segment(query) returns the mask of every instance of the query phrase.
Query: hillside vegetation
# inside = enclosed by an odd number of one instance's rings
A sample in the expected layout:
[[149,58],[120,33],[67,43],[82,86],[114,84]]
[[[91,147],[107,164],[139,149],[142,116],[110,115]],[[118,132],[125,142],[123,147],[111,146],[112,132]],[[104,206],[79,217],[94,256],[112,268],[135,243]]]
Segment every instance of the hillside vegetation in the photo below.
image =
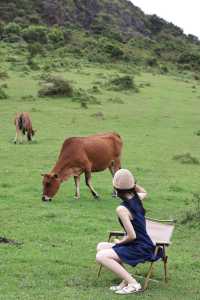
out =
[[[148,67],[148,66],[159,69],[163,72],[176,68],[182,72],[184,70],[191,70],[194,72],[199,72],[200,66],[200,56],[199,52],[200,46],[198,39],[192,35],[185,35],[181,29],[173,24],[169,23],[155,15],[146,15],[129,1],[123,0],[107,1],[93,0],[77,1],[79,0],[61,1],[57,0],[51,1],[46,0],[40,1],[23,0],[15,1],[8,1],[2,0],[0,4],[0,37],[3,42],[16,43],[14,42],[24,43],[33,52],[38,50],[40,54],[41,47],[48,51],[53,47],[64,47],[66,52],[71,52],[77,56],[86,58],[90,61],[99,62],[111,62],[122,61],[141,66]],[[33,43],[40,43],[34,46]]]

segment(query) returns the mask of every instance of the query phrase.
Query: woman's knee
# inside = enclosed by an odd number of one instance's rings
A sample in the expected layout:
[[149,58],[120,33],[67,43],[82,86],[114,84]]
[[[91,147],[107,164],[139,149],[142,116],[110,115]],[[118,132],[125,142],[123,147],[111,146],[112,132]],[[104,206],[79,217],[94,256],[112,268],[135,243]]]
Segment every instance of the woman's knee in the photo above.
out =
[[104,258],[104,254],[102,253],[103,251],[104,250],[97,252],[96,257],[96,262],[100,264],[102,264],[103,258]]
[[98,252],[105,249],[111,249],[114,244],[113,243],[105,242],[102,242],[98,243],[96,250],[98,251],[96,252]]
[[105,260],[110,259],[111,259],[115,260],[119,262],[120,260],[116,253],[111,249],[104,249],[102,250],[98,252],[97,251],[96,258],[97,263],[104,264]]

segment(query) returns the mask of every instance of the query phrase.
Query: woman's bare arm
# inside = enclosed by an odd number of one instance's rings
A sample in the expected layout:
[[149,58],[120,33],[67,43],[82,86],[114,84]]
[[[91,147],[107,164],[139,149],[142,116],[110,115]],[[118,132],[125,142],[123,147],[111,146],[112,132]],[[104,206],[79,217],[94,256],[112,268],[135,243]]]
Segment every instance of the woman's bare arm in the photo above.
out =
[[140,199],[140,200],[144,200],[147,196],[147,193],[145,189],[137,184],[135,186],[135,190],[137,193]]
[[121,221],[123,225],[126,232],[126,236],[121,240],[118,242],[116,243],[119,244],[124,244],[134,240],[135,238],[136,240],[136,234],[131,222],[131,216],[129,210],[123,206],[118,206],[116,210],[117,214]]

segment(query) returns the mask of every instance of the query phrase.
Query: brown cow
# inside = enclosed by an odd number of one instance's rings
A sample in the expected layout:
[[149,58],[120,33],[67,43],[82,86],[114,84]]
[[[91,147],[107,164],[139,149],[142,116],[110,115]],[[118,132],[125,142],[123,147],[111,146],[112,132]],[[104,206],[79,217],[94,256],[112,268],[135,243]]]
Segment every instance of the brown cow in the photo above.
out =
[[19,139],[20,133],[21,135],[21,144],[23,141],[23,136],[26,135],[27,135],[27,140],[30,141],[31,141],[36,131],[37,130],[33,130],[32,125],[32,124],[29,113],[27,112],[20,112],[22,113],[17,113],[14,120],[14,123],[16,127],[16,135],[14,141],[15,145]]
[[69,177],[74,176],[76,191],[75,196],[78,200],[80,197],[80,175],[84,172],[86,184],[95,198],[99,197],[97,193],[92,186],[91,179],[91,173],[105,170],[108,167],[112,175],[121,167],[120,157],[123,143],[120,136],[116,133],[108,133],[104,134],[100,134],[84,137],[73,137],[66,139],[62,147],[58,160],[50,173],[46,174],[43,174],[43,192],[42,201],[51,201],[52,197],[56,194],[62,182],[67,180]]

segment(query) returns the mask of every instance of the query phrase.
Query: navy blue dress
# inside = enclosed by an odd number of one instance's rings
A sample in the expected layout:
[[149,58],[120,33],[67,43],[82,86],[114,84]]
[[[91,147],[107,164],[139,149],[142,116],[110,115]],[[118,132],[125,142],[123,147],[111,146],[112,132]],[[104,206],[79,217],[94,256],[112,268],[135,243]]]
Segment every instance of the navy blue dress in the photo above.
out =
[[[136,234],[136,239],[130,242],[123,244],[117,244],[112,247],[115,252],[117,253],[121,260],[123,262],[132,266],[136,266],[137,264],[146,262],[147,261],[155,261],[161,258],[163,254],[161,248],[156,257],[154,254],[155,246],[147,233],[146,228],[145,211],[142,204],[140,199],[136,194],[132,199],[124,200],[121,205],[126,207],[130,212],[133,218],[131,222]],[[123,225],[120,219],[119,220],[122,226]]]

